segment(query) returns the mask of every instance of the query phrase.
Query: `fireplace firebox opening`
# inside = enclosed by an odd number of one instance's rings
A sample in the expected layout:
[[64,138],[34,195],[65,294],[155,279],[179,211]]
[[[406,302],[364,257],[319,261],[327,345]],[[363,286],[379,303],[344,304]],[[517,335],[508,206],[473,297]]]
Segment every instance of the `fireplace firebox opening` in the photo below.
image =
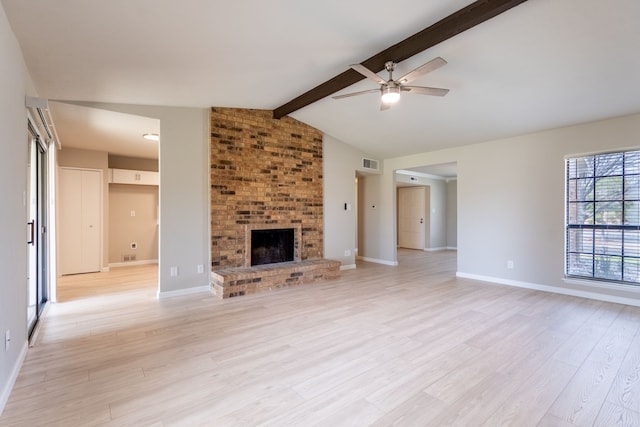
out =
[[286,262],[294,260],[295,246],[295,229],[291,228],[286,228],[282,229],[255,229],[251,230],[251,266],[276,263]]

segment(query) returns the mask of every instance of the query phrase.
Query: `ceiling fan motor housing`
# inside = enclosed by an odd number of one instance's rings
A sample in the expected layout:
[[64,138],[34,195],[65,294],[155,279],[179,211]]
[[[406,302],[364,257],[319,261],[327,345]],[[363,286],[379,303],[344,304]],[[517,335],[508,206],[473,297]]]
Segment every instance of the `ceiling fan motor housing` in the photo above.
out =
[[393,81],[390,81],[388,84],[381,86],[382,102],[389,104],[394,103],[398,101],[400,97],[400,92],[401,88],[400,85]]
[[385,62],[385,69],[389,72],[391,72],[395,70],[396,63],[392,61],[389,61]]

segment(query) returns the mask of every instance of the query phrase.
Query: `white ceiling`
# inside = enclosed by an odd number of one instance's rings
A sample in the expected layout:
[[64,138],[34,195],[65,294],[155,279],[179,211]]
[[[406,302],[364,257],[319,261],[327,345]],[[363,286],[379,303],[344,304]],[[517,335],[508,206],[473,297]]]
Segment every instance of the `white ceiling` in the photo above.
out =
[[154,159],[158,159],[158,142],[147,140],[143,138],[144,133],[160,134],[160,121],[157,119],[87,107],[57,102],[49,102],[49,107],[52,112],[53,120],[58,136],[63,144],[63,148],[79,148],[88,150],[105,151],[116,155]]
[[[216,106],[273,109],[347,69],[349,64],[362,61],[473,2],[468,0],[394,0],[393,5],[383,0],[325,0],[319,3],[296,0],[253,1],[171,0],[1,0],[40,96],[48,99],[200,107]],[[640,0],[530,0],[398,65],[398,76],[439,55],[450,63],[412,83],[452,89],[445,98],[404,94],[399,104],[381,113],[377,94],[337,100],[326,98],[290,115],[380,159],[495,139],[572,124],[640,112]],[[65,109],[57,126],[64,146],[67,126],[81,126],[83,112],[74,121],[71,109]],[[342,91],[346,92],[374,88],[375,83],[365,80]],[[93,127],[86,123],[83,133]]]
[[454,163],[448,163],[431,165],[427,165],[419,167],[407,169],[406,171],[407,173],[416,172],[422,175],[427,177],[432,176],[436,176],[444,178],[453,178],[457,177],[457,163],[453,162]]

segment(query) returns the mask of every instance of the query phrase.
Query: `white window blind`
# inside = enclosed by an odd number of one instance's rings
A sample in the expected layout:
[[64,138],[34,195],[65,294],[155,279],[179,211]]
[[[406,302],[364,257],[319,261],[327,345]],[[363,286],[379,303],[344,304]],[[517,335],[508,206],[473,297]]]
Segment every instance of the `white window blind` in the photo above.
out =
[[566,275],[572,277],[622,282],[628,284],[640,284],[640,151],[627,151],[566,159]]

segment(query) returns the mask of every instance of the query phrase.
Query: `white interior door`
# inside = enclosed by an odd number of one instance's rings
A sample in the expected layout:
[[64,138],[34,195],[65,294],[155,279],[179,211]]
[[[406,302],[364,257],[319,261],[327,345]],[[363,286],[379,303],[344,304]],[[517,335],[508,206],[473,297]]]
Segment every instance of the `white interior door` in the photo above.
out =
[[426,192],[424,187],[400,187],[398,190],[398,246],[406,248],[425,250],[425,234]]
[[60,168],[59,177],[59,221],[60,231],[59,235],[60,249],[59,257],[61,275],[93,272],[101,271],[101,241],[102,177],[100,171],[65,168]]

